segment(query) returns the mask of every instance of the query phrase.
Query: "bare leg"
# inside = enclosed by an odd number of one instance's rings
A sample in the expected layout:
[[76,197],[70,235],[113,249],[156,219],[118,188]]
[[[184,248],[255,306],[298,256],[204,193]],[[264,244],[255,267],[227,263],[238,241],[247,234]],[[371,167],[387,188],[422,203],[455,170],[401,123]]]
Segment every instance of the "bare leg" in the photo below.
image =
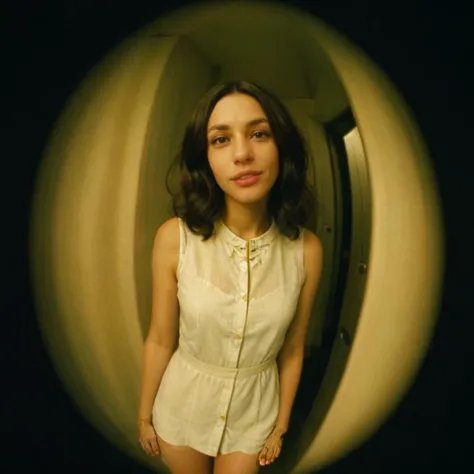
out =
[[258,474],[260,467],[258,460],[259,453],[253,454],[248,454],[240,452],[233,452],[227,454],[219,455],[215,458],[214,467],[214,474]]
[[164,463],[168,468],[172,474],[212,474],[212,457],[199,452],[189,447],[179,447],[171,445],[157,436],[160,449],[161,457]]

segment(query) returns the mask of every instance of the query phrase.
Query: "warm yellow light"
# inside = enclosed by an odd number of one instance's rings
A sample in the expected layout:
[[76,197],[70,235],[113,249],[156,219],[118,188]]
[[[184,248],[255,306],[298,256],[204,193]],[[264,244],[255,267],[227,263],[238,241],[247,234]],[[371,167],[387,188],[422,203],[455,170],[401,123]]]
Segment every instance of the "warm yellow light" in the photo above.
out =
[[[143,222],[145,199],[149,189],[142,172],[152,133],[148,124],[157,120],[154,107],[166,107],[166,119],[173,120],[173,97],[167,96],[167,102],[156,103],[154,98],[164,83],[172,91],[172,71],[166,68],[179,36],[199,24],[212,25],[221,14],[259,15],[263,22],[282,21],[307,33],[307,39],[325,50],[344,83],[365,149],[372,199],[372,219],[370,261],[365,298],[347,366],[334,399],[311,446],[294,471],[302,474],[331,463],[362,443],[381,425],[403,396],[414,379],[429,343],[436,318],[443,260],[441,220],[436,188],[425,148],[405,104],[384,75],[362,53],[323,23],[289,8],[265,2],[225,2],[183,10],[151,26],[128,41],[97,68],[73,98],[54,131],[38,177],[31,240],[31,254],[38,312],[44,338],[66,387],[89,421],[102,431],[107,438],[136,459],[151,466],[158,464],[141,453],[137,440],[136,426],[143,334],[140,319],[141,288],[137,288],[137,274],[146,275],[152,230]],[[153,29],[169,35],[150,42],[146,33]],[[164,187],[152,194],[161,198],[162,213],[168,204]],[[163,173],[167,163],[158,163],[157,173]],[[175,104],[179,104],[180,90],[176,90]],[[326,377],[337,369],[330,364]]]

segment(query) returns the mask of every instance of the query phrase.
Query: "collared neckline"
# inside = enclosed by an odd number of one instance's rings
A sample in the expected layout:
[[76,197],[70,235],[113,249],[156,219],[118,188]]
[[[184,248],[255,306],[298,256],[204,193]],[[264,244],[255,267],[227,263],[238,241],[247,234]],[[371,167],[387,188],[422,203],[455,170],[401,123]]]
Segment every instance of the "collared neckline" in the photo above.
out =
[[[218,234],[220,234],[226,243],[232,247],[228,250],[232,253],[232,249],[238,249],[242,250],[246,249],[247,242],[248,241],[238,236],[227,227],[221,219],[218,223]],[[268,246],[278,233],[278,229],[273,219],[271,225],[266,232],[259,236],[248,240],[250,247],[250,251],[254,252],[260,249]]]

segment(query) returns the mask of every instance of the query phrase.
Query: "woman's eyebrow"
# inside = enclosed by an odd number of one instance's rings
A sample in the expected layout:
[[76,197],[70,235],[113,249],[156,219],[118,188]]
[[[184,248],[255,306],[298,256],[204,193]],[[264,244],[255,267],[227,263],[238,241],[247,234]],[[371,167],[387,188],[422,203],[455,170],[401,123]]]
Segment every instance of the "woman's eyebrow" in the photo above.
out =
[[[213,130],[217,130],[222,131],[231,129],[230,128],[230,126],[225,124],[218,124],[214,125],[208,129],[208,133],[212,131]],[[248,127],[260,124],[261,123],[268,123],[268,120],[265,118],[258,118],[250,121],[246,123],[247,128]]]

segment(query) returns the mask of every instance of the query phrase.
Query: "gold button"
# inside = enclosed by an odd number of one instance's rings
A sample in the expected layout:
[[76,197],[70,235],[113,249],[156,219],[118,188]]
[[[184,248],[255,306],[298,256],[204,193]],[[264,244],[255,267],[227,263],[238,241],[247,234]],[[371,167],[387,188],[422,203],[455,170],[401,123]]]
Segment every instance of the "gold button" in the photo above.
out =
[[241,340],[242,338],[243,337],[239,334],[237,334],[233,337],[235,337],[235,339]]
[[243,301],[247,301],[248,300],[248,296],[247,295],[243,295],[242,297]]
[[221,420],[225,422],[226,420],[226,416],[224,415],[222,415],[220,416]]

